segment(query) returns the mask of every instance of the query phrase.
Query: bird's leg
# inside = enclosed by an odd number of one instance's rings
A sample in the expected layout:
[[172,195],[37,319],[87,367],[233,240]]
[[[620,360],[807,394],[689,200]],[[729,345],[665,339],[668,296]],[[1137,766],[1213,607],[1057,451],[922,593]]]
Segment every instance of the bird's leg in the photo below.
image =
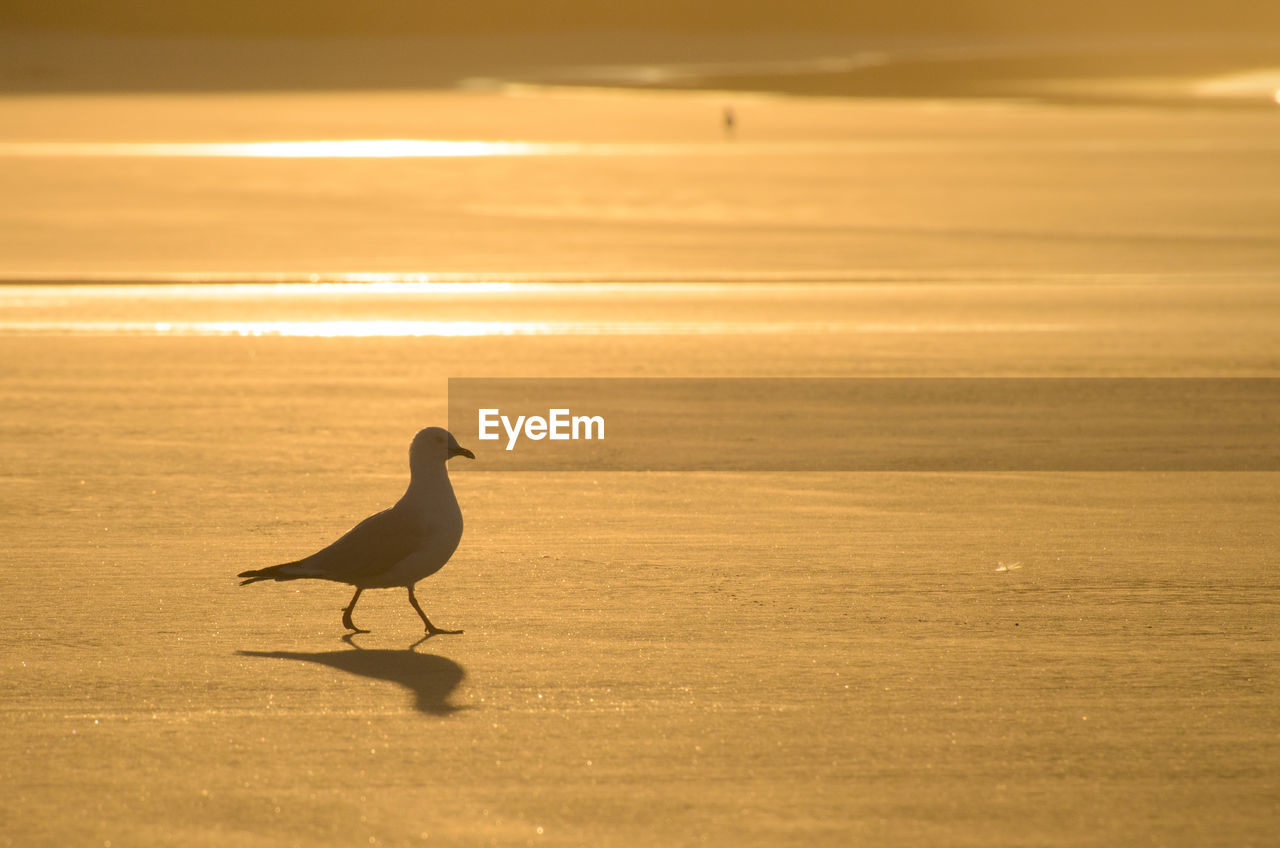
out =
[[352,612],[363,590],[362,588],[357,588],[353,597],[349,605],[343,610],[343,623],[346,628],[357,633],[368,633],[370,631],[357,628],[352,621]]
[[463,630],[448,630],[437,628],[431,623],[419,604],[416,598],[413,586],[408,586],[408,594],[410,602],[413,607],[425,624],[427,634],[432,635],[454,635],[463,633]]

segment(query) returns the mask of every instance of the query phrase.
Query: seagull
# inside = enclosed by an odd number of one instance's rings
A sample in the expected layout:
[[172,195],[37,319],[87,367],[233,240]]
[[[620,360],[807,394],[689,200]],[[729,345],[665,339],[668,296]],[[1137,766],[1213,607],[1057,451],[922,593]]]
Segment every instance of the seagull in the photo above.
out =
[[427,635],[459,634],[464,631],[438,629],[424,613],[415,595],[414,584],[440,570],[458,547],[463,530],[462,515],[447,474],[446,462],[458,454],[474,460],[473,452],[461,447],[447,430],[433,426],[419,431],[410,445],[410,481],[407,491],[394,506],[368,517],[328,547],[297,561],[239,573],[243,585],[264,581],[284,581],[312,578],[354,585],[355,594],[343,613],[343,624],[350,631],[365,633],[353,624],[352,612],[364,589],[406,587],[410,603],[425,625]]

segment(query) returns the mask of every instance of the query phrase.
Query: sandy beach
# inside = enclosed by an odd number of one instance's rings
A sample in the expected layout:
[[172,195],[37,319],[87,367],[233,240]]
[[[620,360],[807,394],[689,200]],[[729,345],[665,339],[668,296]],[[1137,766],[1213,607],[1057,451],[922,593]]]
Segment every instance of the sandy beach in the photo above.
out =
[[[342,640],[346,587],[309,582],[237,587],[235,573],[307,555],[402,494],[412,433],[447,418],[449,377],[1280,377],[1280,190],[1265,177],[1280,165],[1273,112],[736,96],[738,135],[722,137],[723,94],[527,90],[481,93],[32,96],[0,98],[0,278],[0,530],[9,543],[0,577],[10,625],[0,635],[0,845],[92,845],[1265,845],[1280,825],[1277,682],[1279,498],[1275,472],[738,473],[490,472],[472,433],[454,433],[479,458],[452,475],[467,529],[455,558],[417,592],[432,620],[467,632],[427,640],[401,592],[369,592],[360,609],[369,634]],[[513,141],[567,145],[553,154],[320,158],[192,155],[180,145],[366,139]],[[172,156],[129,146],[177,144]]]

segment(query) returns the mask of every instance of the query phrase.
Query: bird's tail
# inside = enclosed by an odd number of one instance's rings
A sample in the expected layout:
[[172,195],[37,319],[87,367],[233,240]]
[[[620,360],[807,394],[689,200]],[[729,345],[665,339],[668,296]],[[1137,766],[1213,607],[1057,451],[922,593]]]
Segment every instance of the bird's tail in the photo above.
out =
[[295,563],[287,563],[259,569],[253,569],[242,572],[236,576],[240,578],[245,578],[240,585],[246,585],[262,581],[284,581],[314,577],[313,573]]

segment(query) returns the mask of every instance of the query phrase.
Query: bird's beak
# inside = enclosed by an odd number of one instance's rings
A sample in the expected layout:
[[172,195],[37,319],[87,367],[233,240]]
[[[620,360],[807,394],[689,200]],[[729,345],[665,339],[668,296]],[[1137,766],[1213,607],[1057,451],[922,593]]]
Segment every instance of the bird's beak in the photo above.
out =
[[461,455],[474,460],[475,456],[473,452],[460,446],[456,446],[450,449],[450,457]]

